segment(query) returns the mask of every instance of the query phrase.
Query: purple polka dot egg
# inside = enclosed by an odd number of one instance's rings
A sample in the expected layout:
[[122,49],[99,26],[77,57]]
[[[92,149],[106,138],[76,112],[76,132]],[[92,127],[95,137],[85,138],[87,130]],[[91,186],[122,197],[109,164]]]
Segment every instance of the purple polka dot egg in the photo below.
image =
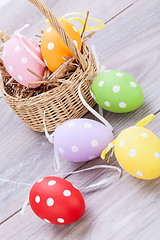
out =
[[[38,82],[42,80],[27,70],[27,68],[31,70],[42,77],[43,77],[45,66],[46,66],[44,62],[41,54],[41,50],[38,44],[32,40],[19,34],[15,35],[13,35],[8,41],[4,43],[3,54],[3,59],[4,65],[9,74],[18,82],[22,85],[28,87],[29,82]],[[32,85],[29,87],[34,88],[35,88],[39,86],[40,84],[36,85]]]
[[54,136],[54,145],[56,152],[58,152],[60,156],[67,160],[75,162],[82,162],[91,160],[96,158],[99,157],[102,151],[113,139],[113,135],[111,131],[108,127],[101,123],[94,120],[88,119],[82,118],[84,119],[75,119],[64,122],[64,123],[56,128]]

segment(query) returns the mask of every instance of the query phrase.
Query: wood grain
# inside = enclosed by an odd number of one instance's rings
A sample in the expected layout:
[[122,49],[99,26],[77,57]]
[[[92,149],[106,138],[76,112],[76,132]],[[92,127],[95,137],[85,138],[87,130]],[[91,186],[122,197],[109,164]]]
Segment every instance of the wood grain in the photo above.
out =
[[[81,220],[74,224],[67,226],[53,226],[42,221],[36,217],[28,205],[25,215],[23,216],[16,212],[22,205],[28,191],[28,189],[20,186],[9,186],[9,184],[1,184],[2,193],[0,197],[1,221],[5,220],[9,216],[13,213],[16,213],[1,225],[0,239],[32,239],[36,240],[64,239],[68,240],[73,239],[89,239],[93,240],[102,239],[108,240],[112,239],[139,240],[158,240],[160,235],[159,228],[159,211],[160,207],[159,198],[159,186],[160,180],[144,181],[134,178],[126,173],[124,173],[122,178],[96,191],[88,193],[83,193],[86,203],[86,211]],[[106,65],[108,69],[119,69],[129,73],[138,80],[144,90],[145,100],[143,105],[135,111],[127,114],[116,114],[105,111],[105,117],[111,122],[114,127],[114,135],[117,136],[120,131],[125,128],[134,124],[147,114],[156,112],[160,108],[159,79],[160,72],[159,67],[159,60],[160,56],[158,50],[160,33],[159,28],[159,12],[160,8],[158,0],[152,1],[141,0],[107,24],[103,31],[97,33],[93,39],[89,40],[88,45],[94,44],[98,52],[101,63]],[[4,102],[0,99],[0,116],[2,116],[0,123],[1,134],[0,139],[1,146],[0,151],[0,176],[8,179],[31,183],[43,176],[53,173],[52,154],[53,148],[47,141],[43,134],[33,132],[24,125],[21,121]],[[72,175],[67,178],[81,189],[84,184],[86,185],[108,176],[108,172],[99,170],[100,171]],[[156,117],[147,127],[160,137],[160,113]],[[82,165],[65,162],[62,168],[63,172],[75,169]],[[104,161],[97,159],[84,164],[82,168],[93,166],[97,164],[104,164]],[[118,165],[114,157],[110,163]],[[103,16],[103,9],[99,10],[98,14]],[[90,113],[84,117],[90,118],[94,118]],[[114,8],[113,1],[109,1],[112,8]],[[64,1],[56,1],[55,5],[59,3]]]
[[[44,135],[39,133],[34,132],[27,127],[15,114],[5,102],[1,98],[0,103],[0,115],[4,117],[1,118],[0,125],[1,132],[0,136],[1,148],[1,159],[0,164],[1,178],[26,182],[33,184],[35,181],[43,176],[53,173],[53,146],[49,144]],[[26,1],[12,1],[12,8],[8,8],[8,4],[4,6],[3,11],[1,10],[2,15],[5,19],[4,13],[7,8],[10,13],[17,11],[22,17],[11,14],[9,19],[7,14],[8,19],[7,23],[2,21],[1,24],[4,24],[4,30],[5,28],[10,35],[9,29],[12,32],[27,22],[29,23],[34,22],[34,24],[30,28],[25,30],[25,34],[30,33],[32,35],[36,30],[46,26],[44,17],[42,17],[39,11],[33,6]],[[4,190],[0,197],[1,204],[2,208],[0,218],[0,222],[7,218],[19,209],[21,208],[25,199],[28,188],[26,189],[21,186],[13,186],[9,184],[3,184],[2,187]],[[72,7],[69,7],[70,11],[78,11],[78,5],[79,7],[79,11],[85,12],[84,6],[87,10],[89,6],[91,13],[98,17],[97,13],[98,9],[103,12],[110,6],[110,10],[108,16],[106,16],[105,20],[111,17],[133,1],[123,1],[114,7],[116,1],[107,1],[106,5],[101,1],[97,2],[97,8],[94,2],[93,7],[86,1],[84,5],[80,5],[80,1],[75,2],[70,0],[69,2]],[[65,2],[61,1],[52,1],[52,6],[50,1],[45,1],[47,5],[56,11],[58,17],[59,16],[65,13],[67,9],[63,9],[62,6]],[[63,162],[61,169],[66,172],[75,169],[81,165],[80,163],[75,164],[68,162]],[[9,26],[9,22],[14,25]],[[13,204],[9,204],[11,200]]]
[[[78,240],[83,239],[92,239],[90,240],[104,239],[108,240],[112,239],[119,240],[125,239],[150,240],[148,239],[159,240],[159,234],[158,228],[159,224],[159,214],[158,209],[160,209],[159,195],[160,197],[159,189],[160,179],[148,181],[137,179],[124,172],[122,177],[119,181],[115,181],[111,184],[108,184],[96,191],[85,193],[83,190],[84,185],[88,185],[96,181],[103,179],[108,176],[108,172],[100,170],[96,172],[92,171],[90,172],[72,175],[67,179],[77,186],[81,191],[85,199],[86,205],[86,210],[84,216],[77,222],[71,225],[65,226],[53,226],[44,222],[36,217],[28,205],[25,215],[21,215],[18,213],[2,225],[1,230],[0,237],[6,237],[6,239],[14,239],[17,235],[19,239],[23,237],[25,232],[26,239],[36,239],[40,240],[45,239],[49,240],[53,239],[60,240],[64,239],[67,240],[74,239]],[[148,128],[154,132],[157,128],[160,118],[160,113],[152,122],[148,124]],[[115,158],[113,158],[110,164],[115,164]],[[157,136],[160,137],[160,130]]]

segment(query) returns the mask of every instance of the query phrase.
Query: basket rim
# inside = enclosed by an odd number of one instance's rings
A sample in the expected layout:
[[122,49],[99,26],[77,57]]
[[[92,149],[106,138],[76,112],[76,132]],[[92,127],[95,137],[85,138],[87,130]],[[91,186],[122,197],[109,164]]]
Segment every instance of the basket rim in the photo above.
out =
[[[4,84],[3,77],[1,74],[0,83],[0,90],[2,94],[2,96],[4,95],[8,98],[13,102],[20,102],[24,104],[26,103],[27,104],[33,101],[36,102],[36,100],[38,101],[42,100],[43,102],[43,96],[51,95],[50,94],[50,93],[54,94],[55,98],[57,96],[64,95],[64,92],[68,90],[70,88],[74,86],[80,80],[77,78],[75,78],[75,81],[68,85],[67,85],[64,83],[49,90],[45,92],[43,92],[36,96],[34,96],[27,98],[19,98],[11,95],[7,93],[4,87]],[[83,70],[80,62],[79,61],[78,66],[71,76],[67,79],[68,81],[71,77],[72,79],[77,73],[81,72],[82,75],[86,75],[89,72],[90,68],[90,63],[91,62],[87,61],[88,62],[87,67],[85,71]],[[94,55],[93,54],[89,48],[86,43],[83,43],[83,47],[86,48],[90,55]]]

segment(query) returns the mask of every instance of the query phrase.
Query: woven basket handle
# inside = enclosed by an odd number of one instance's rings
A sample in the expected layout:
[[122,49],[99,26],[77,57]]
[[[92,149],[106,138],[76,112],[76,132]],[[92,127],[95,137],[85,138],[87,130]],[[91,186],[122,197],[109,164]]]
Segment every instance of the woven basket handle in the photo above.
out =
[[67,46],[70,50],[76,59],[78,59],[82,66],[83,70],[86,70],[87,66],[86,60],[85,60],[83,56],[75,45],[70,37],[64,29],[60,23],[55,16],[44,3],[40,0],[27,0],[36,6],[46,17],[50,22],[51,24],[56,30],[59,34],[63,41]]

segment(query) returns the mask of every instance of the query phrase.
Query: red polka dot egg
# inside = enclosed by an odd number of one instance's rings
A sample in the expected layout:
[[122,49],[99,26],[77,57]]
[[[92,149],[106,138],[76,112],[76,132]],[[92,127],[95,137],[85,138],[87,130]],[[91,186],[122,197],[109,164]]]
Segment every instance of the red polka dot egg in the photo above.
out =
[[29,199],[30,204],[32,209],[36,215],[45,221],[49,223],[60,225],[64,225],[73,223],[79,220],[82,216],[85,210],[85,203],[82,195],[79,190],[68,181],[58,177],[50,176],[41,179],[34,184],[30,192]]
[[[28,87],[28,83],[33,82],[41,81],[41,79],[31,73],[27,70],[27,68],[31,70],[39,75],[43,77],[45,66],[46,66],[42,59],[41,50],[38,44],[30,39],[19,34],[15,35],[13,35],[8,41],[4,43],[3,54],[3,59],[4,65],[9,74],[18,82],[23,85],[27,87]],[[40,86],[38,85],[32,85],[31,88],[34,88]]]
[[[53,72],[58,69],[61,65],[63,63],[66,61],[64,57],[66,56],[71,57],[73,57],[73,55],[69,49],[65,44],[56,30],[50,25],[49,25],[44,32],[42,37],[41,40],[41,49],[43,58],[48,68]],[[81,37],[79,32],[77,28],[71,23],[67,21],[60,21],[60,22],[62,26],[71,38],[78,49],[81,50]]]

